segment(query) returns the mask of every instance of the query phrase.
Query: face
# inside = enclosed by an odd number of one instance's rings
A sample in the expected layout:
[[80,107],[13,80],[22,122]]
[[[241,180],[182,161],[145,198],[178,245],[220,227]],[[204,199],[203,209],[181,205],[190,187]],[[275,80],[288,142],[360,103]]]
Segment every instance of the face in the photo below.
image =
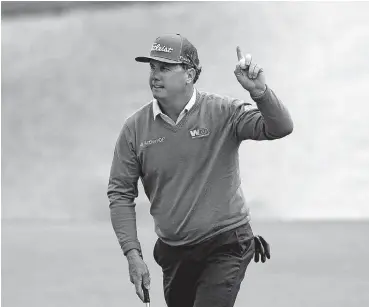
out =
[[185,70],[178,64],[170,64],[152,60],[150,63],[150,75],[149,82],[154,98],[169,98],[177,96],[185,92],[185,88],[187,84],[187,74]]

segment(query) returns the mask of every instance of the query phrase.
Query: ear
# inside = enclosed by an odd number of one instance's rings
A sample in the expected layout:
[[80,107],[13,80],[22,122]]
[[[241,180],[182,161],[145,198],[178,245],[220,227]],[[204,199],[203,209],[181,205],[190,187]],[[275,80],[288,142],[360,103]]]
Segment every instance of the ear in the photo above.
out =
[[189,68],[187,71],[187,76],[186,81],[189,85],[189,83],[193,82],[194,78],[195,80],[196,72],[194,68]]

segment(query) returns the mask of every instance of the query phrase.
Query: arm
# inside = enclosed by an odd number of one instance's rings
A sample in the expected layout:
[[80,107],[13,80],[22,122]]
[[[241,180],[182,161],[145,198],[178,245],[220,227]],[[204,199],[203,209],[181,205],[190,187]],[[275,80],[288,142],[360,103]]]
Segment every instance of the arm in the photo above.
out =
[[135,205],[134,201],[138,194],[137,184],[141,172],[140,164],[137,158],[132,141],[134,139],[132,133],[126,124],[125,124],[118,138],[114,152],[113,160],[111,168],[107,194],[110,202],[110,211],[112,224],[120,245],[128,260],[129,268],[130,281],[135,285],[136,293],[143,302],[145,300],[142,285],[148,289],[150,285],[150,276],[148,268],[142,258],[141,247],[137,237]]
[[238,63],[234,72],[237,79],[241,86],[249,92],[252,99],[256,102],[257,107],[238,101],[232,103],[231,122],[236,135],[239,140],[251,139],[258,140],[270,140],[283,137],[291,133],[293,129],[293,124],[288,111],[270,88],[266,84],[263,69],[258,65],[252,62],[252,56],[248,53],[245,58],[238,46],[237,51]]
[[135,204],[134,200],[138,195],[138,190],[137,185],[140,172],[140,166],[136,156],[132,142],[133,137],[131,132],[127,125],[125,124],[119,136],[115,147],[110,174],[107,194],[110,202],[110,206],[111,222],[119,243],[125,256],[130,251],[135,248],[141,254],[141,247],[137,237]]
[[270,88],[266,86],[266,88],[264,92],[256,96],[257,95],[250,94],[252,99],[256,102],[257,107],[250,104],[239,101],[234,102],[233,107],[231,120],[233,125],[233,131],[235,131],[236,137],[240,140],[252,139],[253,140],[271,140],[281,138],[291,133],[293,129],[293,123],[287,109]]

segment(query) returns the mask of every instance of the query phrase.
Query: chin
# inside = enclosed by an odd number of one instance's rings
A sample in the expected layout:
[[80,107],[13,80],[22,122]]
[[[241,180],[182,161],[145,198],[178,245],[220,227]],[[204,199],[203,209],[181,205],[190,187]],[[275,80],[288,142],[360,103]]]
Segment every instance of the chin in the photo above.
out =
[[166,98],[167,96],[167,94],[163,91],[159,91],[151,89],[153,96],[155,99],[160,98]]
[[155,99],[162,98],[162,95],[159,94],[154,92],[153,90],[152,93],[152,94]]

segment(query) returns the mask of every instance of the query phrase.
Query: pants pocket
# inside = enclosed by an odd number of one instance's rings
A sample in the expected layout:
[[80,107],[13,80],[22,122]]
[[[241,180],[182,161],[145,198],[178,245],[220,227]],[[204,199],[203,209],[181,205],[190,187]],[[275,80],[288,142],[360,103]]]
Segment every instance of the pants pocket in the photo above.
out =
[[235,232],[237,238],[240,256],[243,256],[249,249],[253,240],[254,235],[253,234],[250,224],[246,224],[236,229]]

